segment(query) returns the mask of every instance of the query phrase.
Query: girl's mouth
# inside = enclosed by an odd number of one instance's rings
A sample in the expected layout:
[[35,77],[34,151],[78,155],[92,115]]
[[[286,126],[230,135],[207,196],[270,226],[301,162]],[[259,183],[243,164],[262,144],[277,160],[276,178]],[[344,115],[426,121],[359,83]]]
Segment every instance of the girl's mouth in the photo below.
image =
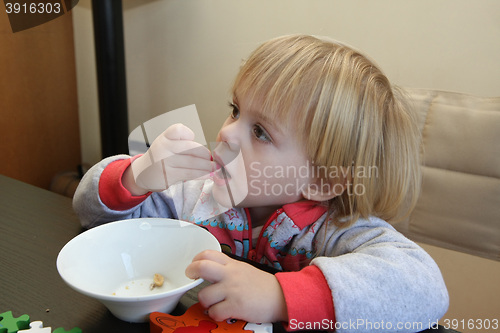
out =
[[[226,190],[231,202],[231,207],[235,207],[235,202],[233,196],[232,190],[231,189],[230,182],[232,178],[230,173],[229,173],[227,168],[227,164],[225,164],[223,158],[222,160],[215,151],[212,151],[212,161],[215,162],[215,170],[211,172],[210,176],[214,183],[214,188],[216,187],[220,189],[224,189]],[[229,168],[234,172],[236,172],[233,168]],[[230,164],[233,161],[229,161]]]
[[213,159],[216,164],[216,170],[211,172],[210,176],[213,180],[216,185],[221,186],[226,186],[228,181],[232,178],[231,177],[224,166],[214,157],[214,159]]

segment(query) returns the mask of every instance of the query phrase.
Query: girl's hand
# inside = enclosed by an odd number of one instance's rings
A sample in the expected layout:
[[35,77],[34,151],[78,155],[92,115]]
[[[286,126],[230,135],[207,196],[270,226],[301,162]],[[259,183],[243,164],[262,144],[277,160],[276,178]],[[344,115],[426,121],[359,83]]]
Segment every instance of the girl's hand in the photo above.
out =
[[235,260],[220,252],[207,249],[196,256],[186,270],[186,274],[190,279],[202,278],[212,283],[199,292],[198,299],[202,306],[208,309],[209,316],[216,321],[220,321],[231,318],[257,323],[287,321],[286,303],[280,285],[274,275],[260,270],[246,263]]
[[126,171],[123,177],[123,184],[132,194],[136,195],[143,194],[149,191],[161,191],[178,182],[187,180],[208,178],[212,170],[214,170],[214,164],[211,160],[211,153],[207,148],[194,141],[194,133],[187,127],[181,124],[176,124],[169,127],[160,135],[156,138],[146,153],[132,162],[132,165]]

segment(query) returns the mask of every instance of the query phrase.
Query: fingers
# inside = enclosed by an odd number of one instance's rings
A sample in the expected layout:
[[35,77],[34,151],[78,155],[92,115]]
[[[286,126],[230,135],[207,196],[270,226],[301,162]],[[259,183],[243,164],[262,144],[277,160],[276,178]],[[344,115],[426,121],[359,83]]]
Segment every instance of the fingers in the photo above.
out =
[[206,172],[204,173],[209,173],[215,169],[215,163],[209,160],[189,155],[174,155],[176,156],[171,156],[164,159],[163,162],[167,168],[182,168],[190,170],[198,170]]
[[[234,305],[230,302],[226,302],[222,299],[217,301],[210,303],[206,306],[200,301],[203,306],[208,309],[208,315],[216,321],[221,321],[225,320],[229,318],[235,318],[240,317],[236,314]],[[198,293],[200,294],[205,290],[209,288],[208,286]],[[199,300],[201,296],[199,295]]]
[[165,137],[158,137],[153,143],[149,151],[152,155],[154,161],[158,161],[172,156],[179,155],[187,155],[196,157],[207,160],[211,160],[211,153],[209,149],[202,145],[194,141],[182,140],[171,140]]
[[195,135],[191,129],[182,124],[174,124],[166,129],[162,134],[156,137],[148,151],[151,153],[154,161],[158,161],[172,155],[178,154],[195,156],[209,160],[211,156],[210,150],[199,143],[194,141]]
[[186,268],[186,275],[191,278],[200,277],[212,283],[212,284],[202,289],[198,294],[198,300],[202,306],[208,309],[210,317],[217,321],[223,320],[227,318],[231,317],[224,308],[227,307],[227,302],[222,302],[225,300],[227,293],[227,286],[221,282],[225,277],[225,267],[232,259],[220,252],[212,250],[207,250],[200,253],[193,258],[193,262]]
[[180,181],[184,181],[196,179],[208,179],[211,173],[215,168],[215,164],[211,160],[211,154],[209,149],[194,141],[194,133],[187,127],[181,124],[175,124],[166,129],[163,134],[157,137],[146,154],[147,160],[159,166],[149,168],[159,182],[163,177],[166,188]]
[[[226,291],[223,285],[217,283],[207,286],[198,292],[198,300],[203,307],[209,310],[209,316],[215,319],[210,312],[210,309],[219,303],[224,301],[226,297]],[[223,320],[229,317],[225,317],[220,319]]]
[[198,299],[202,306],[208,309],[209,316],[216,321],[221,321],[228,318],[235,318],[251,322],[265,322],[284,321],[288,320],[288,316],[285,299],[280,284],[274,275],[260,270],[246,263],[235,260],[222,253],[210,249],[197,254],[186,270],[186,276],[193,278],[203,278],[212,283],[198,292]]
[[190,140],[190,141],[194,140],[195,136],[194,132],[189,128],[182,124],[178,123],[168,127],[163,133],[163,135],[167,138],[171,140]]
[[202,278],[210,282],[214,283],[222,280],[224,276],[224,272],[223,267],[227,262],[226,258],[232,260],[224,254],[220,252],[211,250],[207,250],[200,253],[194,257],[192,262],[186,269],[185,273],[187,277],[194,279],[198,278]]
[[175,144],[171,146],[171,151],[176,154],[183,155],[190,155],[209,160],[211,159],[211,154],[210,150],[206,147],[194,141],[189,141],[183,140],[185,141],[175,141]]
[[226,265],[228,263],[233,260],[225,254],[221,252],[213,250],[205,250],[196,255],[193,259],[193,263],[194,261],[203,260],[208,260],[216,262],[222,265]]
[[128,186],[136,193],[141,193],[145,190],[152,191],[161,191],[179,182],[197,179],[208,179],[211,172],[215,170],[215,163],[211,161],[211,154],[209,149],[194,141],[194,133],[187,127],[181,124],[176,124],[167,128],[163,133],[154,140],[151,146],[146,153],[135,160],[132,164],[132,177],[130,177],[138,188],[132,186]]
[[195,261],[190,264],[186,269],[185,273],[187,277],[194,279],[201,278],[210,282],[213,283],[220,281],[223,277],[223,275],[220,264],[211,261],[205,260]]
[[207,179],[210,177],[210,173],[215,169],[214,163],[209,160],[202,159],[197,157],[181,155],[172,156],[161,161],[162,166],[167,182],[169,186],[181,181],[197,179]]

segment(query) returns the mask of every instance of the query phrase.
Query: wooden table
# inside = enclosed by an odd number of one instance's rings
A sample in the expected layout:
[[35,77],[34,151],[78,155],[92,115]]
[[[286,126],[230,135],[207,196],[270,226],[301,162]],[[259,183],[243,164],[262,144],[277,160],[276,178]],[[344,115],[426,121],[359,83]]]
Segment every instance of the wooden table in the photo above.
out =
[[[82,329],[84,333],[102,332],[139,333],[149,333],[149,324],[132,324],[117,319],[98,301],[78,293],[67,286],[60,277],[56,268],[56,258],[61,248],[71,239],[83,231],[78,219],[72,209],[71,199],[0,175],[0,313],[11,310],[15,318],[27,313],[32,321],[43,321],[45,327],[49,326],[54,328],[63,327],[66,331],[76,326]],[[184,295],[174,313],[179,314],[196,302],[198,287]],[[427,331],[442,333],[454,332],[440,328]],[[280,324],[274,324],[274,332],[284,332]]]
[[69,288],[60,277],[56,268],[56,258],[61,248],[71,239],[83,230],[72,208],[71,199],[0,175],[0,313],[11,310],[15,318],[27,313],[32,321],[43,321],[44,327],[49,325],[53,329],[61,327],[67,330],[79,326],[84,332],[149,332],[149,324],[129,324],[114,318],[101,303],[78,293]]

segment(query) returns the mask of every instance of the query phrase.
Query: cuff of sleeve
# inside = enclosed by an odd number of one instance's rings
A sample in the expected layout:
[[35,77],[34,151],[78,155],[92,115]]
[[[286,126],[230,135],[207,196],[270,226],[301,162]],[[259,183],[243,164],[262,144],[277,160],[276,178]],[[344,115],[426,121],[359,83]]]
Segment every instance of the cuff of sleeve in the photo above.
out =
[[331,291],[323,274],[317,266],[310,265],[297,272],[288,272],[278,273],[275,275],[279,282],[283,291],[287,307],[288,319],[288,323],[285,323],[285,330],[290,331],[303,329],[307,323],[327,322],[334,328],[335,318],[334,306]]
[[99,181],[99,194],[102,202],[109,208],[113,210],[122,211],[135,207],[146,199],[152,192],[139,196],[134,196],[122,185],[122,177],[125,171],[134,159],[138,157],[138,156],[132,158],[114,161],[107,166],[103,171]]

